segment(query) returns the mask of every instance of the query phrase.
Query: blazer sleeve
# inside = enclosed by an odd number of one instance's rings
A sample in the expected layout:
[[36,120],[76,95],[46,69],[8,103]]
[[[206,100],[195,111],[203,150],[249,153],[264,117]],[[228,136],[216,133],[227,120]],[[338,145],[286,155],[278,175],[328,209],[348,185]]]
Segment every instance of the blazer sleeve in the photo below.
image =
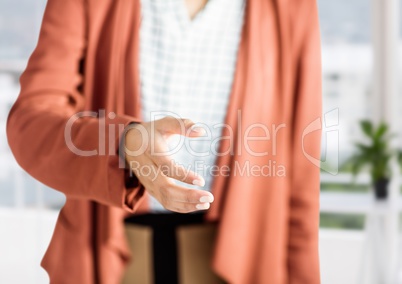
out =
[[321,123],[322,107],[320,34],[319,29],[317,5],[316,0],[305,0],[303,6],[303,10],[298,12],[304,14],[303,25],[299,25],[301,33],[297,66],[294,115],[293,127],[292,156],[293,161],[291,175],[290,209],[288,255],[289,283],[307,283],[311,284],[320,283],[319,258],[318,248],[319,216],[320,172],[319,164],[321,141]]
[[[83,78],[79,71],[81,61],[85,53],[87,24],[86,19],[86,5],[84,0],[48,0],[37,46],[30,58],[26,69],[20,79],[21,89],[20,94],[10,112],[7,123],[7,134],[10,147],[19,165],[36,179],[49,186],[64,193],[67,198],[74,198],[92,200],[106,205],[115,206],[131,211],[135,210],[144,191],[142,186],[130,179],[127,170],[121,167],[118,153],[119,143],[123,128],[131,122],[138,121],[135,117],[107,115],[101,116],[100,112],[85,113],[77,114],[83,111],[86,99],[81,90]],[[66,139],[65,132],[71,127],[71,140]],[[70,149],[89,151],[86,156]]]

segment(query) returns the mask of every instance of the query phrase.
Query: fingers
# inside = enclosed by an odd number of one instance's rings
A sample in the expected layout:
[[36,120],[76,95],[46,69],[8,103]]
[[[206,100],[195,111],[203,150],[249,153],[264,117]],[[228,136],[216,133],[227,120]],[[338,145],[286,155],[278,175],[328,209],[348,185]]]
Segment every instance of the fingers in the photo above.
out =
[[177,118],[171,116],[167,116],[159,120],[154,121],[156,129],[165,135],[167,134],[171,135],[172,134],[177,134],[190,137],[199,137],[205,135],[205,130],[201,127],[194,125],[195,123],[189,119],[185,119]]
[[174,165],[173,164],[171,172],[166,175],[169,177],[183,182],[186,183],[203,187],[205,185],[205,181],[203,177],[188,169],[180,165]]
[[[210,192],[202,190],[190,189],[174,183],[171,178],[168,177],[158,170],[157,166],[153,164],[152,160],[144,158],[140,160],[130,164],[134,173],[149,193],[153,196],[167,209],[175,212],[186,213],[201,210],[207,210],[214,199],[213,195]],[[147,168],[147,171],[142,171],[143,166]]]
[[163,192],[163,196],[160,201],[163,206],[168,210],[181,213],[187,213],[202,210],[206,210],[210,208],[210,203],[212,203],[214,199],[212,194],[206,191],[189,189],[178,186],[173,186],[168,188]]
[[148,153],[149,157],[157,166],[163,174],[171,178],[190,184],[201,186],[205,186],[205,180],[200,176],[195,173],[189,169],[188,169],[183,166],[178,164],[168,155],[163,153],[169,153],[166,144],[161,141],[156,137],[156,140],[160,143],[156,143],[154,151],[155,153],[153,156],[152,153]]
[[196,204],[207,203],[211,203],[215,200],[213,196],[210,192],[203,190],[189,189],[182,186],[171,183],[167,186],[163,192],[164,198],[170,201],[186,203],[192,203]]
[[199,190],[191,189],[175,184],[171,179],[163,175],[159,175],[155,181],[151,181],[147,180],[144,184],[149,193],[153,196],[160,202],[162,206],[168,210],[181,213],[185,213],[192,212],[200,210],[205,210],[209,209],[210,205],[214,200],[213,195],[209,192],[203,190]]
[[161,173],[168,177],[190,184],[194,185],[201,186],[201,187],[205,185],[205,181],[203,177],[190,170],[190,169],[178,164],[168,156],[156,156],[152,157],[153,161],[157,166]]
[[163,154],[168,152],[166,145],[163,141],[157,141],[160,143],[156,143],[155,148],[153,152],[147,151],[140,155],[135,156],[129,154],[131,153],[126,153],[126,159],[129,164],[136,174],[140,171],[148,173],[147,175],[153,174],[152,180],[154,180],[157,174],[162,174],[168,177],[190,184],[201,186],[205,186],[205,181],[203,177],[190,170],[190,168],[186,168],[182,165],[177,164],[168,154]]
[[171,116],[167,116],[163,118],[155,121],[155,128],[162,133],[167,134],[176,134],[185,135],[185,132],[194,124],[191,120],[187,119],[183,119],[177,118]]
[[210,208],[210,203],[196,204],[189,204],[177,202],[173,202],[168,205],[168,206],[164,207],[168,210],[179,213],[189,213],[202,210],[206,210]]
[[190,131],[187,131],[186,136],[188,137],[195,138],[200,137],[204,137],[206,134],[206,130],[202,127],[195,125],[193,125],[190,129]]
[[197,137],[204,136],[207,132],[201,127],[195,126],[191,120],[187,119],[180,119],[172,117],[165,117],[165,118],[142,125],[135,128],[142,131],[130,132],[130,135],[126,135],[126,143],[135,149],[139,148],[143,150],[141,153],[136,152],[132,155],[126,154],[126,159],[133,171],[149,193],[153,196],[167,209],[175,212],[186,213],[201,210],[207,210],[214,199],[213,195],[209,192],[201,190],[196,190],[177,185],[171,179],[179,180],[186,183],[201,186],[205,186],[205,180],[200,176],[181,165],[176,164],[169,155],[169,149],[165,139],[170,135],[175,134],[184,135],[190,137]]

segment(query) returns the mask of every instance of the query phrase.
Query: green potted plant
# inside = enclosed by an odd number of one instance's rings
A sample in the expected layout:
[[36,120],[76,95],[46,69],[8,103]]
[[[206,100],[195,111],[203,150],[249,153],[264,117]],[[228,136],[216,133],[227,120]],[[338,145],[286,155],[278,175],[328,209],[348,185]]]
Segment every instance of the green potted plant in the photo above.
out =
[[399,165],[402,166],[402,150],[391,149],[390,142],[395,135],[390,134],[388,125],[382,121],[378,126],[374,126],[372,122],[364,119],[360,124],[361,129],[368,140],[368,143],[356,143],[356,153],[347,161],[350,163],[352,172],[354,176],[364,170],[368,170],[371,178],[371,183],[373,187],[375,196],[378,199],[386,199],[388,195],[388,186],[391,176],[391,162],[392,158],[397,158]]

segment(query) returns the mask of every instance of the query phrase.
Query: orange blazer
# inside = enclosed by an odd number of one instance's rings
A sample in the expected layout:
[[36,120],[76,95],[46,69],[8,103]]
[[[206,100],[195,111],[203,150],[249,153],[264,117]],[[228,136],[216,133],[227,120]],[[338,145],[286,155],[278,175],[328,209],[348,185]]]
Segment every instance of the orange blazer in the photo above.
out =
[[[45,184],[64,193],[67,200],[59,215],[52,240],[42,262],[53,283],[118,283],[130,256],[124,233],[123,218],[131,213],[147,210],[146,194],[141,184],[127,184],[127,170],[120,168],[117,151],[123,127],[133,121],[140,121],[140,113],[138,61],[140,17],[140,0],[48,0],[38,43],[21,78],[21,92],[10,113],[7,126],[8,141],[18,163],[31,175]],[[230,283],[299,283],[314,284],[320,282],[318,249],[319,208],[319,166],[314,162],[320,155],[321,80],[319,31],[316,0],[248,0],[235,77],[225,122],[233,129],[224,128],[223,135],[240,139],[222,139],[217,165],[230,167],[232,174],[216,176],[212,188],[216,199],[208,213],[208,219],[218,221],[219,227],[212,264],[215,271]],[[96,155],[78,156],[68,148],[64,134],[68,123],[72,128],[71,142],[78,149],[95,151]],[[251,167],[262,167],[271,164],[271,174],[256,174],[251,171],[241,172],[247,164]],[[93,112],[71,122],[70,118],[85,110]],[[259,140],[242,141],[243,135],[265,137]],[[263,131],[262,124],[269,128],[269,133]],[[107,114],[113,111],[117,116]]]

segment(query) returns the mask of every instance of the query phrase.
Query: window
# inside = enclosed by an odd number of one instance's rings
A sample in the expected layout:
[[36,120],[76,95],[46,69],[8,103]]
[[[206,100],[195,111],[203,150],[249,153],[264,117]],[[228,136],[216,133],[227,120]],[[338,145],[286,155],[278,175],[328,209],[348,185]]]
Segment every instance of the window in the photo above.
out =
[[[368,117],[370,108],[369,99],[372,79],[372,57],[370,9],[371,1],[363,0],[356,0],[352,1],[346,0],[333,1],[329,0],[318,0],[322,43],[323,85],[323,110],[324,116],[336,109],[338,110],[338,125],[336,129],[339,135],[333,139],[326,137],[331,129],[323,128],[323,150],[327,165],[331,169],[338,169],[339,173],[335,177],[322,170],[322,183],[321,188],[324,201],[326,200],[326,193],[334,194],[348,192],[368,192],[368,185],[364,183],[353,185],[349,173],[343,169],[342,165],[352,153],[354,142],[362,137],[361,133],[358,127],[358,121]],[[362,228],[364,217],[360,215],[341,214],[324,211],[321,215],[321,227],[348,228]]]
[[64,202],[64,196],[59,193],[44,186],[26,174],[16,163],[9,150],[5,133],[7,115],[19,92],[19,77],[24,68],[28,58],[36,44],[39,30],[46,1],[42,0],[4,0],[0,2],[0,88],[1,92],[0,101],[0,130],[2,134],[0,137],[0,206],[13,207],[23,207],[44,206],[50,208],[59,208]]

